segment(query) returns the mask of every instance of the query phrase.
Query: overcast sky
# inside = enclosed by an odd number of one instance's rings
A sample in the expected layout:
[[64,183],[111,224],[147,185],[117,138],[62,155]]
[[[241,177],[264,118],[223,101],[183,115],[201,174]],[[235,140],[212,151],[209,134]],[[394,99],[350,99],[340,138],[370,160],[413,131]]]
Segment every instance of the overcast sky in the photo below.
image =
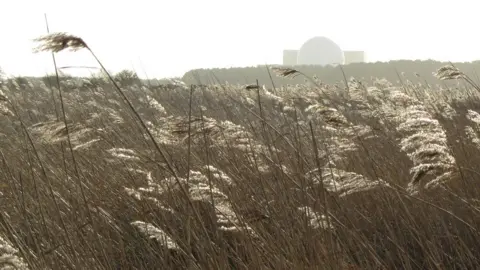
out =
[[[282,49],[298,49],[305,41],[314,36],[325,36],[336,42],[343,50],[365,50],[368,61],[387,61],[393,59],[429,59],[457,61],[470,61],[480,59],[480,41],[476,19],[480,4],[474,0],[438,1],[344,0],[327,1],[303,0],[290,1],[276,0],[168,0],[158,1],[136,0],[132,1],[82,0],[73,1],[67,0],[16,0],[3,2],[0,11],[0,67],[10,74],[41,75],[53,71],[50,54],[32,54],[33,44],[32,39],[46,33],[43,13],[47,13],[51,32],[63,31],[82,37],[110,70],[135,69],[141,74],[145,71],[149,77],[182,76],[184,72],[196,68],[251,66],[259,64],[282,64]],[[59,66],[96,65],[86,52],[58,54]]]

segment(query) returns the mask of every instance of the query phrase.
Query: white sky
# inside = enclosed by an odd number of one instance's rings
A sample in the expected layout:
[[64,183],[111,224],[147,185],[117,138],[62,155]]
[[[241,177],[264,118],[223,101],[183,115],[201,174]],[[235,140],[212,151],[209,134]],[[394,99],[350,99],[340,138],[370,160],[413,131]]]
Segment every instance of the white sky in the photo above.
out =
[[[63,31],[82,37],[111,71],[135,68],[141,76],[144,69],[149,77],[182,76],[184,72],[194,68],[249,66],[260,64],[281,64],[283,49],[298,49],[305,41],[314,36],[325,36],[336,42],[343,50],[365,50],[368,61],[387,61],[393,59],[429,59],[456,61],[470,61],[480,59],[480,39],[478,32],[477,14],[480,7],[480,1],[472,0],[438,1],[345,0],[318,1],[312,0],[285,1],[281,0],[169,0],[136,0],[132,1],[94,0],[17,0],[3,2],[0,11],[0,67],[12,75],[41,75],[53,71],[51,55],[47,53],[33,54],[32,49],[35,45],[31,40],[46,33],[43,13],[47,13],[51,32]],[[85,52],[67,53],[57,55],[59,66],[95,65],[90,55]]]

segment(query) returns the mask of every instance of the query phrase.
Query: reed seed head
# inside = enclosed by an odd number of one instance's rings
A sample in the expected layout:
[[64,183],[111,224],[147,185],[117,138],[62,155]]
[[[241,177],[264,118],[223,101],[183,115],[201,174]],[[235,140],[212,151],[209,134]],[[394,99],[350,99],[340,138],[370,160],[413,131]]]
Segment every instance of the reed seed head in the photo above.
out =
[[275,67],[271,67],[272,71],[275,72],[278,76],[288,78],[293,78],[299,75],[300,75],[300,73],[299,71],[292,68]]
[[441,80],[450,80],[466,78],[466,75],[461,71],[457,68],[452,65],[448,65],[450,66],[446,66],[442,67],[435,72],[434,71],[434,76]]
[[34,41],[41,44],[35,48],[33,52],[52,52],[56,53],[67,49],[71,51],[77,51],[84,48],[88,48],[88,47],[84,40],[79,37],[65,33],[61,32],[59,33],[54,33],[50,34],[34,39]]

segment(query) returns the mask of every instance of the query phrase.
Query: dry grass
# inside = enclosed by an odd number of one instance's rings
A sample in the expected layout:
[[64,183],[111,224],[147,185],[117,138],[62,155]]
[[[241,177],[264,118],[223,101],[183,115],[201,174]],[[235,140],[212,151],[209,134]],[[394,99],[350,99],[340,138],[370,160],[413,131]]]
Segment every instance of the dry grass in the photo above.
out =
[[[16,81],[3,82],[0,97],[1,114],[0,167],[0,269],[16,265],[20,269],[396,269],[476,269],[480,267],[480,235],[480,206],[477,168],[480,163],[480,100],[473,84],[463,92],[406,82],[398,87],[384,81],[348,81],[349,87],[317,83],[272,89],[231,85],[153,87],[144,85],[133,85],[119,89],[107,81],[100,85],[71,78],[69,90],[62,93],[66,120],[58,120],[50,89],[39,79],[20,86]],[[438,77],[466,81],[456,69],[444,69]],[[291,76],[295,71],[276,69]],[[56,38],[57,50],[65,45]],[[138,115],[145,125],[139,124]]]

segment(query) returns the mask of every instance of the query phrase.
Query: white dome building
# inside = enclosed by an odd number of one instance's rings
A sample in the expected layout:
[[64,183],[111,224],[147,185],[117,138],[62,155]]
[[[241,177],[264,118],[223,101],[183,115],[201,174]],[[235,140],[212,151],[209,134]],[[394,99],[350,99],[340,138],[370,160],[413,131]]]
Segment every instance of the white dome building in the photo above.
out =
[[345,63],[345,58],[344,53],[338,45],[331,40],[325,37],[315,37],[310,39],[303,44],[298,52],[297,57],[297,65],[322,65],[320,66],[343,64]]

